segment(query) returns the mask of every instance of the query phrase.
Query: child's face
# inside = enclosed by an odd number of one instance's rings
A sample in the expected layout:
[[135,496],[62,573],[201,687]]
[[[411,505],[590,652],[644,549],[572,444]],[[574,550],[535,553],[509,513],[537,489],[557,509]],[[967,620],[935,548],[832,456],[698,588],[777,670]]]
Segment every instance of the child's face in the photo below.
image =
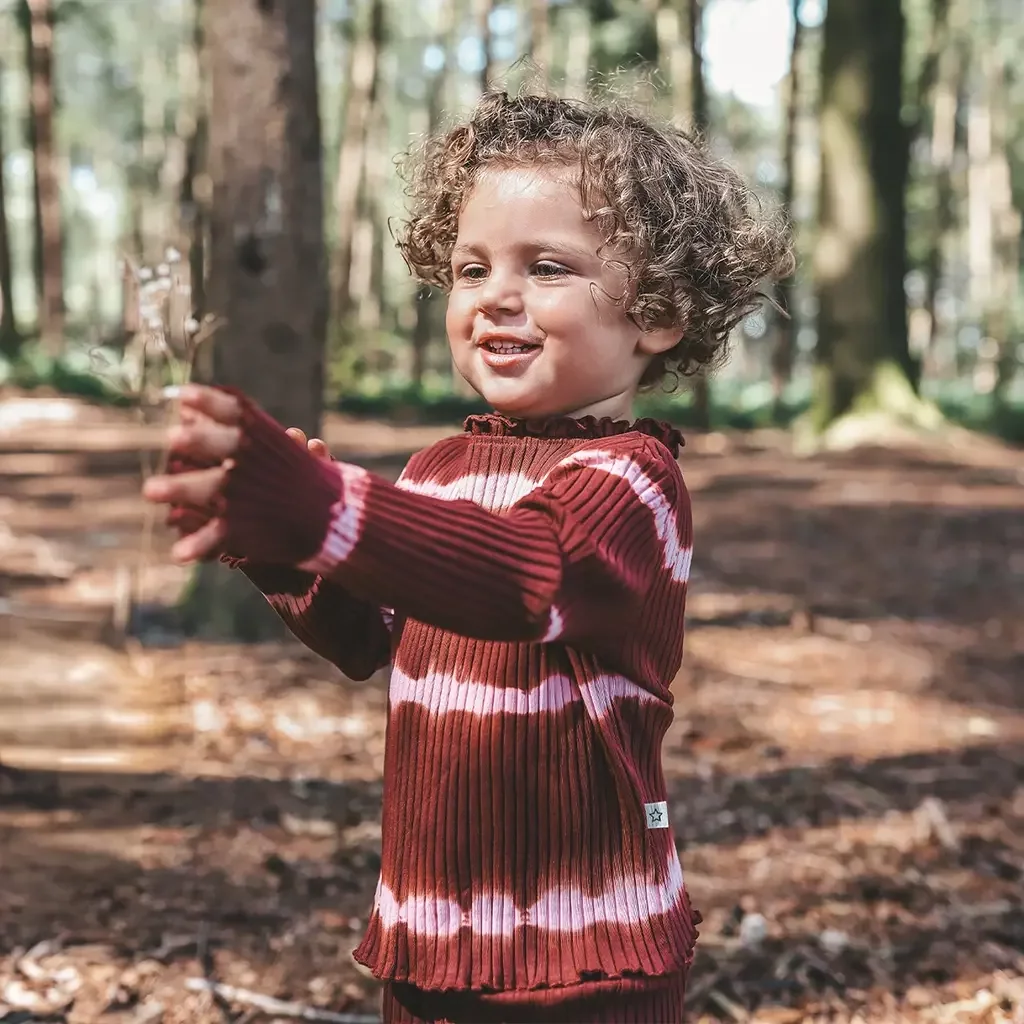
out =
[[678,339],[678,330],[644,332],[628,319],[620,302],[626,283],[622,271],[606,266],[597,252],[604,239],[595,225],[584,218],[579,196],[566,167],[487,169],[479,176],[463,208],[452,257],[453,283],[447,310],[447,331],[455,364],[467,381],[500,413],[523,418],[563,415],[629,417],[639,381],[653,354],[670,348]]

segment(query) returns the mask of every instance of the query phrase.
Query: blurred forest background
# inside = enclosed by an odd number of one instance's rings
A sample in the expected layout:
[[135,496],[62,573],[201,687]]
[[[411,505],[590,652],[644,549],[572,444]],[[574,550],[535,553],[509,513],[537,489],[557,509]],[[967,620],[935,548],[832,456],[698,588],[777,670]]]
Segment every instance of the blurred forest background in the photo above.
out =
[[260,595],[219,565],[192,572],[169,563],[170,536],[140,499],[141,479],[161,462],[173,386],[190,374],[244,387],[280,421],[323,433],[335,455],[394,480],[412,453],[451,433],[478,401],[453,374],[443,331],[444,297],[414,287],[388,233],[404,202],[393,159],[425,132],[467,112],[484,87],[531,82],[571,96],[623,94],[700,131],[794,222],[799,267],[762,308],[737,328],[731,362],[715,376],[642,398],[642,410],[680,423],[696,539],[673,724],[663,744],[668,803],[691,894],[704,919],[688,992],[689,1019],[740,1024],[1023,1024],[1024,989],[1024,308],[1021,299],[1021,212],[1024,208],[1024,11],[1019,0],[46,0],[0,0],[0,1021],[21,1024],[217,1024],[296,1020],[357,1024],[377,1020],[379,987],[351,962],[377,885],[388,673],[351,681],[280,632]]
[[222,316],[220,371],[264,392],[252,374],[292,391],[275,408],[315,423],[319,373],[331,408],[450,418],[476,405],[452,373],[443,334],[442,297],[415,289],[390,238],[388,220],[402,215],[403,195],[392,161],[417,137],[467,110],[484,87],[532,82],[569,96],[624,94],[708,136],[769,201],[788,208],[795,226],[800,268],[776,296],[793,316],[783,319],[768,305],[740,326],[731,364],[713,380],[648,399],[652,410],[697,426],[787,423],[806,409],[816,429],[851,409],[881,408],[923,426],[936,411],[912,400],[914,391],[956,420],[1024,439],[1020,211],[1024,196],[1024,83],[1016,60],[1024,43],[1024,17],[1014,0],[908,0],[904,3],[806,0],[436,0],[405,7],[391,0],[334,0],[258,6],[215,0],[5,0],[0,7],[0,284],[3,288],[0,381],[91,389],[98,345],[115,353],[137,326],[130,294],[127,320],[118,259],[123,255],[156,272],[172,248],[189,268],[195,312]]

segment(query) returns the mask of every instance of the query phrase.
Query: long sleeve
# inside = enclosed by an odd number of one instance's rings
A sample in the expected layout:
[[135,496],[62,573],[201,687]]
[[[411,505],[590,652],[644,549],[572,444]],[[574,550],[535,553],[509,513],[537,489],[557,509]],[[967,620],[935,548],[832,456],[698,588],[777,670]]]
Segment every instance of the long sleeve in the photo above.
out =
[[[379,607],[350,593],[341,586],[314,573],[279,564],[264,564],[222,553],[221,562],[243,573],[261,592],[292,633],[310,649],[339,668],[348,678],[364,680],[390,661],[391,645],[390,630]],[[220,511],[214,507],[172,506],[167,517],[167,524],[183,535],[195,532]],[[177,456],[169,461],[168,472],[178,473],[205,468],[209,465]]]
[[297,638],[315,653],[332,663],[351,679],[364,680],[389,663],[391,648],[390,632],[380,607],[354,595],[343,587],[314,573],[279,565],[251,564],[243,560],[237,566],[264,595],[271,606]]
[[394,607],[411,618],[475,639],[507,641],[555,640],[614,651],[624,636],[638,629],[647,596],[654,587],[684,586],[689,562],[689,512],[681,523],[676,509],[686,501],[675,464],[661,457],[653,441],[632,442],[628,449],[611,444],[579,451],[558,465],[506,513],[497,515],[468,500],[449,500],[397,487],[357,467],[341,463],[323,464],[294,446],[276,423],[253,406],[246,405],[243,444],[224,490],[228,545],[259,561],[287,563],[331,579],[373,604]]

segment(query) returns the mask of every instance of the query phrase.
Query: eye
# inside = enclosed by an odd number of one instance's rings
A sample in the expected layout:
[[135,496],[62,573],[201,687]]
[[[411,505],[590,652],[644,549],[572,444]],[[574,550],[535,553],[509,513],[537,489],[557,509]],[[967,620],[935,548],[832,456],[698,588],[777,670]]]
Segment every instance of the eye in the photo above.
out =
[[534,271],[539,276],[548,278],[566,276],[572,272],[566,267],[553,261],[547,260],[537,261],[534,267]]
[[468,264],[456,269],[456,277],[471,280],[479,280],[486,276],[487,272],[485,267],[479,264]]

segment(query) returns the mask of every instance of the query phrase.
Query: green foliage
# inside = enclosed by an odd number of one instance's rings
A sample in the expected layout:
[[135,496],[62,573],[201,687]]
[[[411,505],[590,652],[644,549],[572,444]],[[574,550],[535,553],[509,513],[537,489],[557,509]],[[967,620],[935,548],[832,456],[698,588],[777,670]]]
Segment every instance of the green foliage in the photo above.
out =
[[947,419],[969,429],[994,435],[1013,445],[1024,446],[1024,394],[1019,393],[1007,400],[1000,401],[995,394],[980,395],[971,387],[962,382],[956,382],[941,388],[933,388],[931,397]]
[[26,342],[14,361],[0,360],[0,386],[6,385],[25,391],[45,390],[89,399],[116,406],[126,406],[131,403],[122,391],[96,371],[95,347],[71,344],[59,358],[52,358],[37,342]]
[[614,5],[602,5],[605,18],[594,18],[594,36],[591,54],[591,75],[604,76],[612,75],[624,69],[653,64],[657,61],[658,47],[654,23],[641,4],[633,3],[623,4]]
[[340,395],[335,404],[336,410],[354,416],[386,419],[399,423],[441,424],[458,422],[467,416],[488,412],[488,407],[477,396],[469,397],[450,392],[439,392],[405,386],[385,389],[376,389],[364,392],[354,391]]

